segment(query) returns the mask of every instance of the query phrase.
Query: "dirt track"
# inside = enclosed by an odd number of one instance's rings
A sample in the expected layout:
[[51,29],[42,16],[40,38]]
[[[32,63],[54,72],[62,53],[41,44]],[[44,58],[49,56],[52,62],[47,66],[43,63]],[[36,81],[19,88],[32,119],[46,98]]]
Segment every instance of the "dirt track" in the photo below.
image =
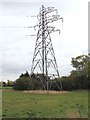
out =
[[69,93],[66,91],[52,91],[40,90],[34,90],[30,91],[22,91],[25,93],[29,93],[42,94],[60,94]]

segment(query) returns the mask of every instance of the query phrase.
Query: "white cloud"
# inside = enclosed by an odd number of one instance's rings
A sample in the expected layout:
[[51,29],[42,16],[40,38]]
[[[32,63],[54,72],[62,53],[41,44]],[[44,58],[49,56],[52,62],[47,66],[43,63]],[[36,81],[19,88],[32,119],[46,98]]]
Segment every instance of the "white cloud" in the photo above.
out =
[[[46,7],[51,6],[57,8],[59,13],[64,19],[63,27],[60,21],[54,24],[57,28],[60,28],[61,32],[60,37],[58,33],[54,33],[52,36],[52,41],[55,52],[55,54],[57,61],[60,74],[61,75],[68,75],[72,69],[71,65],[71,58],[84,53],[87,53],[88,49],[88,34],[87,36],[88,30],[88,4],[86,0],[82,1],[83,0],[56,0],[58,1],[54,0],[51,2],[51,0],[47,1],[41,1],[43,0],[39,1],[32,1],[34,2],[27,1],[29,2],[24,1],[20,2],[20,1],[13,2],[7,1],[9,2],[1,2],[0,5],[0,27],[0,38],[1,38],[0,45],[0,51],[2,51],[3,72],[3,76],[1,77],[5,80],[10,79],[16,79],[20,73],[25,71],[26,70],[30,70],[33,55],[35,44],[36,37],[26,37],[26,35],[36,34],[35,33],[34,29],[25,28],[23,27],[29,26],[33,26],[38,21],[34,18],[28,16],[34,15],[38,14],[39,10],[40,6],[41,8],[42,2],[45,6]],[[1,62],[0,60],[0,64],[2,64]],[[11,26],[12,26],[14,27],[10,27]]]

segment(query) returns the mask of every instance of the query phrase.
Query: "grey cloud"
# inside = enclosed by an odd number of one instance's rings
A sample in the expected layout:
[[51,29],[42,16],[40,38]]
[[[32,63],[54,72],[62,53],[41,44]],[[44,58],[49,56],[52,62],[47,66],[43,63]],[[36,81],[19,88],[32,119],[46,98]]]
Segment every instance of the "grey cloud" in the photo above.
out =
[[[35,31],[34,30],[23,28],[13,27],[9,27],[3,28],[5,27],[1,28],[0,29],[0,40],[2,40],[0,47],[0,51],[2,51],[2,60],[3,68],[2,66],[3,72],[3,79],[7,79],[11,78],[15,79],[19,75],[26,70],[30,70],[33,55],[36,39],[36,37],[26,37],[26,35],[29,35],[33,33]],[[79,20],[75,26],[74,24],[75,22],[73,13],[77,13],[77,17],[78,19],[82,19],[78,16],[82,15],[79,13],[78,15],[78,11],[81,7],[82,10],[81,6],[74,4],[76,2],[71,2],[71,0],[68,0],[66,3],[66,0],[63,1],[58,2],[54,1],[53,3],[49,2],[51,1],[44,3],[46,7],[50,6],[54,6],[56,8],[61,12],[60,15],[63,14],[64,20],[63,26],[64,28],[63,32],[63,36],[62,38],[62,34],[58,35],[58,38],[54,37],[55,39],[53,40],[52,38],[52,41],[54,48],[55,53],[58,66],[60,73],[60,75],[65,75],[69,73],[72,69],[71,65],[71,58],[82,53],[86,47],[86,40],[82,39],[84,38],[79,36],[83,33],[78,34],[80,29],[83,29],[78,26],[80,23],[82,26],[82,24]],[[1,17],[0,22],[3,26],[25,26],[30,25],[30,26],[34,25],[34,21],[36,20],[28,16],[39,14],[38,13],[40,8],[42,4],[42,1],[39,2],[18,2],[12,2],[0,3],[0,13]],[[78,32],[77,34],[76,28],[78,27]],[[81,40],[83,41],[81,46]],[[86,26],[86,23],[82,23],[85,24]]]

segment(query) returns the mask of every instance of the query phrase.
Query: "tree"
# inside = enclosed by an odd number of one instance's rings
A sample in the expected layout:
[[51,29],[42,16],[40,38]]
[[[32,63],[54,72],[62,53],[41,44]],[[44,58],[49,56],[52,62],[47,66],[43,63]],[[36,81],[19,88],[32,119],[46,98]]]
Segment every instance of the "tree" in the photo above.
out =
[[[90,54],[88,55],[82,55],[75,57],[77,58],[72,58],[72,61],[71,62],[73,67],[76,68],[77,71],[80,72],[84,70],[86,66],[87,67],[88,65],[88,63],[90,59]],[[86,69],[87,69],[87,68],[86,68]]]
[[30,89],[32,89],[32,83],[30,83],[31,81],[29,77],[25,77],[21,78],[18,78],[15,82],[13,88],[13,89],[18,90],[28,90],[28,85],[30,84],[29,90]]
[[7,86],[13,86],[14,84],[14,82],[10,80],[7,80]]
[[23,74],[23,72],[20,76],[20,78],[22,77],[26,77],[24,76],[29,77],[29,74],[27,70],[26,73]]
[[24,76],[29,77],[29,74],[27,70],[25,74],[24,75]]
[[31,89],[29,90],[33,89],[34,90],[43,89],[43,83],[44,85],[45,83],[46,77],[44,77],[44,80],[42,85],[42,74],[37,74],[39,73],[35,74],[33,73],[30,77],[28,71],[25,72],[27,73],[22,74],[24,73],[21,74],[19,78],[15,81],[14,86],[13,88],[17,90],[26,90]]
[[4,86],[6,86],[6,82],[3,81],[2,86],[6,87]]
[[17,80],[15,80],[14,84],[13,89],[18,90],[27,90],[28,88],[29,83],[30,84],[29,89],[32,89],[32,82],[29,76],[29,74],[27,70],[26,73],[22,74],[24,73],[21,74]]
[[[77,58],[72,58],[72,61],[71,62],[73,67],[77,69],[73,71],[71,71],[71,75],[70,76],[74,77],[77,87],[77,88],[86,89],[87,89],[90,82],[90,75],[89,77],[90,69],[90,54],[86,55],[82,55],[75,57]],[[76,80],[75,78],[76,75]]]

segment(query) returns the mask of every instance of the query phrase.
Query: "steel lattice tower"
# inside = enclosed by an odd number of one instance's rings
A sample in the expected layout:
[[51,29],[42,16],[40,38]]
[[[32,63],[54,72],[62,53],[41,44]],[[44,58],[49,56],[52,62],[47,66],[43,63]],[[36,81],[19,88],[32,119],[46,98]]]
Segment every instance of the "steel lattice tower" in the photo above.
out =
[[[31,76],[34,73],[39,73],[43,75],[44,76],[42,77],[46,76],[46,88],[43,82],[43,78],[41,80],[42,84],[45,89],[49,90],[49,87],[50,81],[54,80],[55,84],[56,83],[58,88],[61,90],[62,90],[62,85],[60,81],[60,86],[58,86],[57,82],[55,82],[55,78],[59,78],[59,73],[57,64],[54,51],[52,44],[51,38],[50,35],[52,32],[59,31],[60,33],[60,30],[59,29],[55,29],[55,27],[51,26],[50,27],[50,23],[52,23],[53,22],[61,19],[63,23],[63,18],[58,15],[58,10],[53,7],[48,7],[46,8],[42,5],[41,9],[40,7],[39,15],[37,15],[37,18],[39,22],[38,23],[35,27],[38,27],[38,29],[36,43],[33,57],[31,69]],[[54,15],[50,14],[53,12],[56,14]],[[51,79],[48,79],[49,78]]]

